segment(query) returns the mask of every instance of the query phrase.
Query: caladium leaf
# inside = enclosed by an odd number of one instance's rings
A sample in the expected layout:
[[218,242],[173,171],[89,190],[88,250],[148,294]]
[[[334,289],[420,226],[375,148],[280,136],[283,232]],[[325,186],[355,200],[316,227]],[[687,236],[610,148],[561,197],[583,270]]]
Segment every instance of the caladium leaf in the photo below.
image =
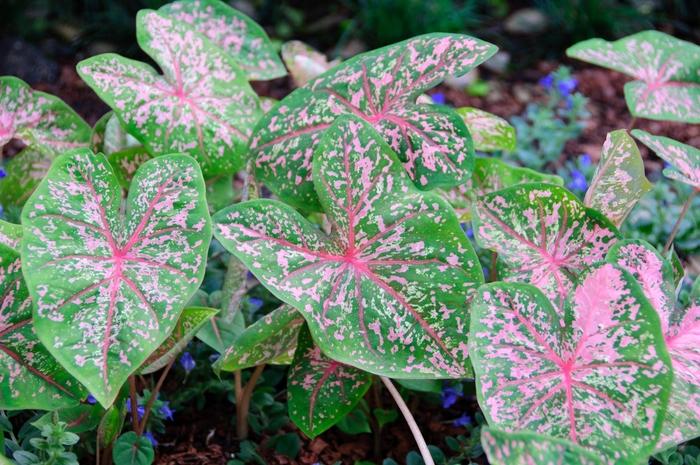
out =
[[36,187],[46,174],[52,162],[52,157],[46,153],[35,149],[32,147],[27,147],[9,160],[5,165],[7,176],[0,183],[0,204],[7,209],[15,208],[19,211]]
[[90,138],[90,149],[94,152],[103,152],[103,146],[104,142],[106,127],[107,123],[114,114],[112,111],[108,111],[108,112],[101,116],[97,121],[93,127]]
[[251,155],[256,161],[257,177],[284,201],[296,207],[312,210],[320,207],[313,185],[311,173],[313,153],[323,133],[339,115],[350,114],[362,118],[374,127],[398,154],[410,176],[418,186],[425,189],[458,185],[470,177],[473,164],[473,149],[468,130],[459,115],[445,106],[416,104],[416,98],[448,76],[465,74],[492,56],[498,50],[495,46],[468,36],[448,34],[428,34],[360,55],[340,64],[289,95],[259,122],[251,142]]
[[692,43],[677,39],[661,32],[651,30],[642,32],[611,42],[600,39],[590,39],[577,44],[567,50],[568,56],[621,72],[637,79],[625,85],[625,95],[628,107],[633,115],[651,119],[700,123],[700,75],[696,72],[700,65],[700,47]]
[[185,24],[149,10],[141,10],[137,17],[137,37],[140,47],[163,69],[164,75],[160,75],[149,65],[113,54],[102,54],[80,62],[77,66],[78,72],[85,82],[111,107],[121,120],[126,131],[136,137],[154,155],[175,152],[185,152],[196,158],[206,176],[232,173],[241,167],[252,127],[260,116],[258,99],[236,62],[205,37],[193,31]]
[[574,279],[584,268],[604,259],[609,247],[616,241],[618,233],[615,227],[598,212],[584,207],[575,196],[563,188],[557,186],[541,184],[524,184],[485,195],[476,206],[473,218],[473,228],[477,242],[480,246],[497,252],[502,266],[498,273],[508,281],[528,282],[538,287],[551,299],[560,304],[573,286]]
[[673,376],[658,317],[632,276],[611,264],[602,263],[583,276],[563,308],[556,308],[537,287],[519,283],[492,283],[481,287],[472,307],[470,354],[476,376],[478,400],[489,423],[507,430],[527,429],[572,441],[583,446],[605,452],[614,463],[636,465],[651,453],[660,432]]
[[133,147],[114,152],[108,155],[109,162],[112,167],[120,185],[125,188],[128,189],[135,174],[140,166],[147,161],[153,158],[145,148],[140,147]]
[[288,364],[292,361],[297,344],[297,337],[305,320],[298,311],[289,305],[282,306],[267,314],[245,329],[226,350],[223,355],[215,364],[216,369],[228,371],[235,371],[263,364]]
[[584,204],[603,213],[615,226],[620,226],[637,202],[652,186],[645,176],[644,165],[641,155],[633,139],[628,135],[626,130],[617,130],[607,134],[601,153],[601,157],[593,178],[585,196]]
[[286,71],[272,43],[262,27],[253,20],[241,12],[218,0],[181,0],[164,5],[157,11],[162,14],[186,23],[196,31],[203,34],[235,60],[239,66],[243,69],[250,80],[269,80],[287,75]]
[[700,190],[700,150],[694,147],[687,145],[666,137],[658,136],[653,135],[641,130],[633,130],[632,135],[650,149],[671,166],[664,169],[664,175],[672,179],[682,182]]
[[0,220],[0,245],[3,245],[10,249],[17,250],[19,249],[20,242],[22,234],[22,229],[21,225],[15,224]]
[[671,394],[661,434],[656,450],[661,451],[694,438],[700,435],[700,344],[700,305],[695,304],[688,308],[681,308],[675,305],[675,289],[674,274],[671,264],[667,261],[649,244],[640,240],[627,240],[616,243],[608,253],[607,260],[618,265],[632,274],[637,280],[647,298],[658,314],[675,375],[671,390]]
[[484,152],[503,151],[513,151],[516,146],[516,135],[515,128],[509,124],[506,120],[500,117],[482,110],[470,107],[463,107],[456,110],[463,119],[472,137],[475,150]]
[[201,172],[193,158],[181,154],[158,157],[142,165],[133,179],[124,214],[120,213],[121,189],[105,156],[83,150],[68,153],[56,159],[47,175],[27,203],[22,214],[23,231],[22,254],[29,291],[34,301],[34,324],[40,339],[67,370],[86,386],[99,402],[108,408],[123,383],[171,333],[185,304],[202,281],[211,231]]
[[467,301],[484,278],[478,260],[450,207],[436,194],[421,192],[413,185],[390,148],[367,123],[352,117],[343,117],[326,132],[314,158],[314,181],[319,197],[333,230],[329,237],[291,207],[277,201],[262,199],[231,206],[215,215],[215,235],[228,250],[239,258],[271,292],[300,311],[308,323],[316,341],[324,352],[333,359],[374,373],[401,378],[464,377],[470,372],[466,348]]
[[339,63],[340,60],[329,61],[326,56],[307,44],[298,40],[294,40],[283,43],[281,50],[281,56],[293,80],[294,84],[298,87],[302,87],[315,78]]
[[492,428],[481,428],[481,444],[491,465],[602,465],[606,463],[603,459],[587,450],[569,441],[527,431],[510,433]]
[[76,405],[86,394],[81,385],[69,375],[47,351],[36,336],[32,322],[32,304],[22,274],[20,257],[18,252],[4,245],[0,245],[0,287],[2,294],[0,301],[0,409],[32,409],[51,410]]
[[67,104],[57,97],[41,92],[32,90],[30,86],[20,79],[9,76],[1,76],[0,81],[0,148],[12,139],[19,139],[24,143],[49,154],[56,154],[71,148],[88,147],[91,129]]
[[148,374],[156,371],[164,367],[174,359],[187,345],[194,337],[198,330],[206,324],[218,313],[218,309],[203,307],[190,307],[183,310],[177,322],[173,331],[157,350],[152,353],[144,363],[140,371],[143,374]]
[[333,360],[324,355],[314,343],[308,328],[304,327],[299,334],[299,344],[288,377],[288,406],[290,419],[308,436],[312,438],[320,434],[335,424],[349,413],[365,395],[372,382],[371,375],[367,372]]

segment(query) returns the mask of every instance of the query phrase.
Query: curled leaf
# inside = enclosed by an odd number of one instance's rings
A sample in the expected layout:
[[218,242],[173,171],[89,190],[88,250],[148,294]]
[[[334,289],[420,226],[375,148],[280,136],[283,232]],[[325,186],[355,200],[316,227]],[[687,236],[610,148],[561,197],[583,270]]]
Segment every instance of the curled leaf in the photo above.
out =
[[654,152],[661,158],[671,166],[663,170],[664,174],[669,178],[682,182],[691,186],[697,190],[700,190],[700,150],[691,146],[687,145],[666,137],[658,136],[653,135],[641,130],[633,130],[632,135]]
[[339,59],[329,62],[326,56],[303,42],[296,40],[286,42],[282,45],[281,54],[283,60],[294,82],[297,87],[302,87],[310,81],[339,63]]
[[456,110],[458,114],[462,117],[472,137],[475,150],[484,152],[501,151],[513,151],[516,146],[516,135],[515,128],[509,124],[506,120],[498,116],[476,108],[468,107],[463,107]]

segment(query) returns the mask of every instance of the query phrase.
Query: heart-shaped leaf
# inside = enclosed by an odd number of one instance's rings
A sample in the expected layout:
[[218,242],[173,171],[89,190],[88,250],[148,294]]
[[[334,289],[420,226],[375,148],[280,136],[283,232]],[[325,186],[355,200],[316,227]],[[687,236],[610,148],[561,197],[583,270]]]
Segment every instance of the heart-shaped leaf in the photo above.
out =
[[492,283],[481,287],[472,307],[470,353],[476,376],[478,400],[489,424],[509,430],[527,429],[569,440],[586,447],[604,451],[615,463],[636,465],[652,452],[660,432],[672,380],[670,362],[661,331],[658,317],[632,276],[611,264],[601,264],[584,275],[563,308],[559,309],[535,286],[517,283]]
[[339,63],[339,59],[329,62],[326,56],[305,43],[297,40],[284,42],[281,49],[281,56],[296,86],[301,87],[305,85],[311,80],[322,74],[326,71]]
[[495,115],[476,108],[468,107],[463,107],[456,110],[463,119],[472,137],[475,150],[484,152],[503,151],[513,151],[516,146],[516,137],[515,128],[508,123],[505,119]]
[[468,130],[459,115],[445,106],[416,104],[416,98],[448,76],[465,74],[492,56],[498,50],[495,46],[468,36],[448,34],[428,34],[357,56],[337,66],[291,94],[261,120],[251,141],[251,153],[256,161],[257,177],[282,199],[296,207],[314,210],[320,208],[311,177],[312,157],[324,131],[342,114],[350,114],[362,118],[374,127],[398,154],[411,178],[422,188],[454,186],[470,178],[473,164],[473,150]]
[[0,245],[3,245],[10,249],[17,250],[19,249],[20,242],[22,234],[22,229],[21,225],[15,224],[0,220]]
[[348,414],[363,397],[371,385],[372,379],[369,373],[326,357],[314,343],[308,328],[304,327],[299,334],[299,343],[288,376],[288,406],[290,419],[308,436],[312,438],[322,433]]
[[126,203],[125,215],[120,213],[121,189],[105,157],[83,149],[56,158],[47,176],[26,204],[22,216],[24,231],[22,254],[29,290],[35,304],[34,313],[36,331],[50,352],[107,408],[111,404],[123,383],[171,333],[185,304],[201,283],[211,233],[209,216],[204,196],[204,183],[198,166],[192,158],[183,154],[162,156],[145,163],[136,173]]
[[584,204],[603,213],[613,224],[619,227],[640,198],[651,189],[651,185],[645,176],[644,165],[641,155],[633,139],[628,135],[626,130],[617,130],[607,134],[602,150],[600,160],[591,183],[585,195]]
[[292,361],[297,344],[297,337],[304,321],[300,313],[290,305],[283,305],[261,318],[244,330],[226,350],[223,355],[216,364],[217,369],[228,371],[235,371],[263,364],[288,364]]
[[81,385],[67,373],[47,351],[37,338],[32,322],[32,304],[22,274],[19,253],[0,244],[0,288],[2,292],[0,299],[0,409],[31,409],[52,410],[77,404],[86,394]]
[[664,175],[669,178],[677,180],[693,187],[697,190],[700,190],[700,150],[694,147],[687,145],[666,137],[658,136],[653,135],[641,130],[633,130],[632,135],[650,149],[671,166],[664,169]]
[[351,116],[338,120],[326,133],[314,157],[314,184],[333,231],[328,237],[295,210],[281,202],[263,199],[235,205],[215,214],[215,235],[228,250],[240,259],[271,292],[300,311],[307,321],[317,343],[326,354],[333,359],[374,373],[400,378],[461,377],[470,372],[466,349],[467,301],[484,278],[478,260],[450,207],[436,194],[421,192],[413,185],[390,148],[368,124]]
[[287,75],[286,71],[272,43],[262,27],[246,15],[219,0],[181,0],[167,4],[159,9],[159,13],[186,23],[198,32],[203,34],[235,60],[239,66],[243,69],[250,80],[269,80]]
[[164,367],[174,359],[187,345],[194,337],[198,330],[213,318],[218,313],[217,309],[205,307],[190,307],[183,310],[172,332],[156,351],[152,353],[144,363],[140,371],[143,374],[148,374],[156,371]]
[[80,62],[77,66],[78,72],[88,85],[110,106],[122,121],[126,130],[144,144],[154,156],[174,152],[185,152],[196,158],[206,176],[233,173],[242,166],[249,135],[260,114],[258,99],[235,61],[206,38],[179,21],[168,18],[149,10],[141,10],[137,17],[137,37],[140,47],[163,69],[164,75],[160,75],[149,65],[113,54],[102,54]]
[[677,39],[661,32],[651,30],[642,32],[611,42],[600,39],[590,39],[577,44],[567,50],[568,56],[601,66],[619,71],[637,79],[625,85],[625,95],[628,107],[633,115],[651,119],[700,123],[700,74],[696,73],[700,65],[700,47],[692,43]]
[[0,148],[14,138],[21,140],[25,144],[49,154],[54,155],[68,149],[88,146],[91,129],[67,104],[57,97],[42,92],[34,91],[23,81],[17,78],[3,75],[0,79]]
[[629,272],[636,278],[648,300],[657,311],[675,375],[671,390],[671,395],[661,435],[656,450],[661,451],[673,446],[700,436],[700,302],[688,308],[681,308],[675,305],[675,288],[673,268],[650,244],[640,240],[625,240],[617,243],[609,251],[607,260],[618,265]]
[[137,435],[135,432],[131,431],[121,435],[115,443],[112,452],[113,460],[115,464],[126,465],[150,465],[154,462],[155,453],[152,445],[148,438]]
[[609,248],[616,240],[618,233],[615,227],[598,212],[584,207],[576,197],[562,187],[542,184],[524,184],[485,195],[476,206],[473,219],[473,227],[477,242],[480,246],[497,252],[501,266],[499,273],[507,281],[528,282],[538,287],[553,301],[561,303],[573,286],[574,278],[586,267],[603,259]]
[[606,463],[599,457],[587,450],[569,441],[526,431],[511,433],[491,428],[481,428],[481,444],[491,465],[602,465]]

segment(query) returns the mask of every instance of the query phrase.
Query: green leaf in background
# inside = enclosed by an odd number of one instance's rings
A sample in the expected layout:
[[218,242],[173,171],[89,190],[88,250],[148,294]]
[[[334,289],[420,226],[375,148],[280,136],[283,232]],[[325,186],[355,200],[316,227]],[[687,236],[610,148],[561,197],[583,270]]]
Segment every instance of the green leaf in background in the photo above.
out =
[[114,463],[121,465],[149,465],[153,463],[155,455],[151,442],[145,436],[139,436],[134,432],[128,432],[121,435],[115,443],[112,453]]
[[114,443],[122,429],[126,415],[126,409],[114,405],[105,412],[101,419],[97,428],[97,436],[101,448],[105,449]]
[[[47,173],[52,162],[52,157],[44,152],[35,149],[31,147],[27,147],[6,162],[5,167],[7,175],[0,183],[0,204],[6,209],[12,209],[14,206],[19,213],[26,201]],[[19,223],[19,214],[16,219]]]
[[409,379],[397,379],[396,382],[400,385],[405,388],[413,391],[440,394],[442,390],[442,381],[438,380],[424,379],[415,380]]
[[[353,435],[372,432],[368,417],[364,410],[360,408],[359,406],[340,419],[336,426],[339,430],[346,434]],[[361,404],[365,403],[363,399],[360,403]]]
[[320,75],[340,62],[338,59],[329,62],[326,56],[307,44],[297,40],[294,40],[283,43],[281,50],[281,56],[289,72],[296,87],[302,87],[310,81]]
[[664,169],[663,174],[669,178],[674,179],[689,185],[695,189],[700,191],[700,150],[694,147],[687,145],[666,137],[658,136],[653,135],[641,130],[633,130],[632,135],[654,152],[671,166]]
[[626,130],[617,130],[607,134],[601,153],[601,157],[592,180],[585,196],[584,203],[587,207],[600,211],[616,226],[620,226],[641,197],[651,189],[651,185],[645,176],[644,165],[641,155],[633,139],[628,135]]
[[66,430],[70,432],[78,434],[90,431],[94,431],[99,424],[105,412],[105,410],[98,404],[81,403],[80,405],[56,410],[46,413],[37,420],[31,423],[36,427],[40,429],[45,425],[50,425],[54,423],[54,419],[58,417],[58,421],[66,423]]
[[508,123],[505,119],[485,111],[470,107],[463,107],[456,110],[465,122],[473,141],[475,150],[484,152],[503,151],[509,152],[515,150],[516,144],[516,135],[515,128]]

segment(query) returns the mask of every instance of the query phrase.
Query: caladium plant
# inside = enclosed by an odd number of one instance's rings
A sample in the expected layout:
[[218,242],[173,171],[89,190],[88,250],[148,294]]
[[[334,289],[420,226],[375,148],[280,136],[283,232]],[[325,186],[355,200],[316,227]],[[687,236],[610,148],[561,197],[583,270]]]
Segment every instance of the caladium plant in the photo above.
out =
[[413,184],[390,147],[368,123],[353,117],[343,117],[327,130],[314,156],[313,179],[317,194],[333,230],[329,236],[321,232],[295,210],[278,201],[263,199],[237,204],[215,214],[215,237],[232,253],[277,297],[295,307],[305,318],[318,345],[332,359],[375,373],[401,378],[454,377],[466,376],[470,372],[465,334],[468,321],[467,303],[474,290],[484,280],[478,260],[450,207],[436,194],[420,192]]
[[611,42],[600,39],[590,39],[577,44],[567,50],[568,56],[615,70],[636,78],[625,85],[625,96],[629,110],[633,115],[651,119],[700,123],[700,75],[696,72],[700,66],[700,47],[695,44],[678,39],[658,31],[651,30],[642,32]]
[[105,156],[85,150],[68,153],[56,159],[47,175],[27,203],[22,214],[22,223],[25,229],[22,245],[23,266],[30,294],[34,301],[34,325],[40,339],[51,353],[107,408],[111,404],[123,383],[167,337],[173,329],[184,306],[201,283],[211,233],[209,215],[204,196],[204,184],[199,167],[191,157],[184,155],[161,156],[142,165],[137,172],[126,200],[126,213],[120,212],[122,190]]
[[322,74],[340,62],[339,58],[329,62],[327,57],[310,46],[300,41],[295,40],[286,42],[282,45],[281,54],[282,58],[294,82],[297,87],[302,87],[314,78]]
[[497,50],[495,46],[469,36],[449,34],[428,34],[373,51],[358,55],[316,78],[284,99],[258,123],[250,147],[258,178],[283,200],[294,206],[308,210],[320,210],[320,205],[312,180],[312,156],[326,129],[341,115],[355,115],[373,126],[398,155],[411,179],[423,189],[457,185],[469,179],[473,164],[473,149],[468,130],[459,115],[445,106],[417,104],[416,99],[425,91],[435,86],[447,76],[465,74],[492,56]]
[[668,177],[679,181],[689,185],[697,191],[700,190],[700,150],[694,147],[687,145],[666,137],[658,136],[653,135],[641,130],[633,130],[632,135],[653,151],[661,158],[671,166],[664,169],[664,174]]
[[19,225],[0,220],[0,244],[14,250],[18,250],[22,234],[22,229],[21,225]]
[[472,137],[475,150],[484,152],[503,151],[511,151],[515,149],[516,145],[516,135],[515,128],[509,124],[506,120],[498,116],[476,108],[468,107],[463,107],[456,110],[463,119]]

